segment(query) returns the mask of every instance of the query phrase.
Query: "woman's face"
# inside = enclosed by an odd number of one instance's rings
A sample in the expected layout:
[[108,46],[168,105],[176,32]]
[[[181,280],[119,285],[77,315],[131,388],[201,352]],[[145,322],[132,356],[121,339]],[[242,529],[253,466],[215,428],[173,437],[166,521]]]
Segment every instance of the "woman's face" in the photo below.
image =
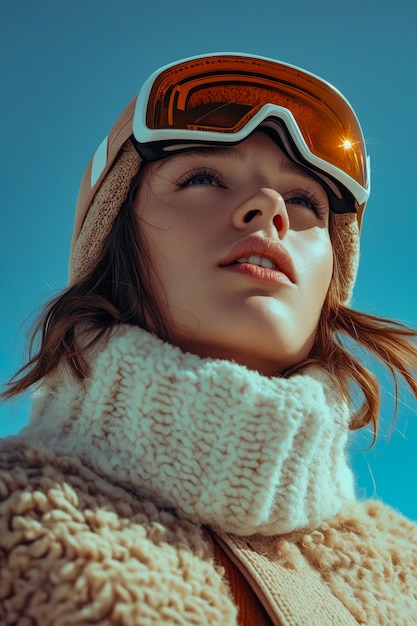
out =
[[320,183],[297,167],[264,132],[257,132],[239,145],[226,148],[204,148],[178,154],[148,165],[136,203],[140,226],[149,245],[151,261],[158,280],[153,285],[157,301],[172,333],[173,342],[184,350],[203,356],[233,360],[268,375],[282,372],[307,357],[313,344],[320,314],[332,276],[333,258],[328,229],[329,208],[327,195]]

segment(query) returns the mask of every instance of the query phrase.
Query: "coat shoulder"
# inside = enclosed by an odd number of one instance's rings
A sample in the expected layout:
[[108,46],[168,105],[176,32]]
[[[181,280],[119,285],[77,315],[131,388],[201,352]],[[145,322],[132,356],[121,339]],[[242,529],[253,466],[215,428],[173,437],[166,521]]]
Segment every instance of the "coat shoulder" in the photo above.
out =
[[374,500],[352,502],[345,505],[339,514],[310,533],[295,533],[279,539],[277,546],[281,559],[285,557],[288,566],[297,567],[306,561],[314,567],[335,596],[339,598],[359,624],[392,625],[417,624],[417,525],[384,503]]
[[138,499],[122,488],[113,485],[88,469],[77,458],[57,456],[45,449],[30,447],[13,438],[0,442],[0,621],[6,625],[18,623],[22,620],[47,626],[60,623],[86,623],[108,625],[137,624],[153,626],[161,624],[214,624],[237,625],[236,610],[219,571],[214,565],[211,549],[199,527],[175,516],[172,512],[158,509],[152,502]]

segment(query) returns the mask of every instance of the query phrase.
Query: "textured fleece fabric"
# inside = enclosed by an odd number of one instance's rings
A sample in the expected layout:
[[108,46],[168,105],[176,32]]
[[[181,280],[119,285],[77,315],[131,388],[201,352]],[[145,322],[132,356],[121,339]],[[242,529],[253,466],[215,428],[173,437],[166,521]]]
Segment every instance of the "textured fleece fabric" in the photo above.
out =
[[246,538],[220,534],[232,555],[236,556],[260,588],[266,604],[279,619],[278,624],[314,626],[353,626],[359,624],[386,626],[409,626],[417,624],[417,526],[379,501],[347,503],[337,516],[324,522],[311,532],[296,532],[277,537],[254,536]]
[[[205,502],[217,537],[258,595],[276,626],[417,626],[417,526],[378,502],[361,503],[351,499],[351,473],[346,469],[343,451],[348,414],[324,375],[315,370],[289,380],[269,379],[227,362],[203,360],[186,355],[138,329],[118,327],[107,344],[92,356],[92,377],[81,385],[58,376],[40,391],[31,425],[19,436],[0,441],[0,623],[5,626],[175,626],[235,626],[242,624],[221,568],[213,560],[208,532],[201,524],[206,515],[198,497]],[[334,484],[345,478],[347,486],[334,487],[330,480],[332,473]],[[268,534],[251,534],[265,523]],[[287,510],[286,494],[298,512]],[[294,523],[289,533],[278,528]],[[213,489],[219,500],[204,493]],[[309,528],[297,527],[305,518]],[[209,388],[216,398],[208,403]],[[268,473],[267,460],[276,469]],[[285,445],[278,445],[280,431]],[[179,424],[183,415],[188,428]],[[326,428],[334,433],[327,439]],[[236,526],[239,534],[229,533]],[[318,487],[323,477],[325,488]]]
[[76,237],[71,250],[69,265],[70,281],[74,282],[84,277],[97,261],[101,253],[105,241],[111,230],[122,205],[128,194],[131,180],[139,170],[141,159],[129,140],[121,150],[119,155],[109,173],[104,180],[95,199],[92,203],[84,220],[80,236]]
[[[0,623],[5,626],[236,626],[241,623],[221,571],[213,562],[210,547],[201,528],[110,483],[85,467],[78,459],[57,456],[49,450],[29,447],[13,438],[0,441]],[[379,502],[353,502],[344,506],[337,516],[325,521],[314,530],[267,538],[223,536],[249,575],[276,626],[415,626],[417,622],[417,533],[415,525]]]
[[39,445],[46,443],[57,453],[76,456],[100,474],[161,506],[170,507],[187,519],[239,535],[284,533],[307,526],[312,527],[338,512],[343,502],[354,499],[353,477],[345,455],[350,413],[322,370],[310,368],[305,374],[286,379],[265,377],[240,365],[223,360],[204,359],[182,351],[137,327],[120,326],[113,330],[107,344],[91,356],[91,375],[81,384],[59,376],[39,390],[33,406],[32,420],[19,436],[27,442]]
[[101,479],[74,458],[57,457],[51,452],[32,449],[6,439],[0,442],[0,625],[5,626],[84,626],[92,624],[103,626],[237,626],[237,613],[220,573],[214,566],[210,548],[198,526],[177,518],[171,512],[159,510],[150,502],[143,501]]

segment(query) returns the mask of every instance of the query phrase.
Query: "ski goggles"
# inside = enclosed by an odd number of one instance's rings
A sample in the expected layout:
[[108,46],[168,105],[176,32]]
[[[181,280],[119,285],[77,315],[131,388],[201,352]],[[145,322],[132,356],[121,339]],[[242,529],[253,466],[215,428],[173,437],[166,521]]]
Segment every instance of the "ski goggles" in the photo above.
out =
[[144,84],[136,100],[129,105],[94,156],[91,165],[91,191],[96,190],[124,141],[130,136],[141,157],[147,161],[154,161],[201,144],[205,146],[224,144],[233,145],[242,141],[260,126],[278,134],[282,146],[293,160],[309,171],[316,173],[341,201],[330,204],[335,212],[357,211],[359,224],[370,190],[369,159],[360,125],[352,107],[340,92],[327,82],[297,67],[265,58],[240,54],[215,54],[206,56],[194,57],[163,67],[151,75]]

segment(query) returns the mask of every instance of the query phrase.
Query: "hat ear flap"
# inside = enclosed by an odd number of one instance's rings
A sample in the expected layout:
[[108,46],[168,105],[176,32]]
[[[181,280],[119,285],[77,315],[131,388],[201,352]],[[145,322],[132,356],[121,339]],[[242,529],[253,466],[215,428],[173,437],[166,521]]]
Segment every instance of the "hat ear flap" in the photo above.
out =
[[358,219],[356,213],[335,214],[330,212],[330,233],[335,260],[335,272],[337,272],[337,276],[340,292],[340,302],[345,306],[349,306],[352,298],[354,285],[356,280],[359,262],[359,243],[360,239]]
[[77,239],[73,243],[70,257],[69,270],[69,283],[73,284],[86,276],[96,263],[99,258],[106,240],[123,203],[127,197],[132,179],[138,171],[142,161],[129,138],[123,145],[117,157],[93,199],[89,208]]

